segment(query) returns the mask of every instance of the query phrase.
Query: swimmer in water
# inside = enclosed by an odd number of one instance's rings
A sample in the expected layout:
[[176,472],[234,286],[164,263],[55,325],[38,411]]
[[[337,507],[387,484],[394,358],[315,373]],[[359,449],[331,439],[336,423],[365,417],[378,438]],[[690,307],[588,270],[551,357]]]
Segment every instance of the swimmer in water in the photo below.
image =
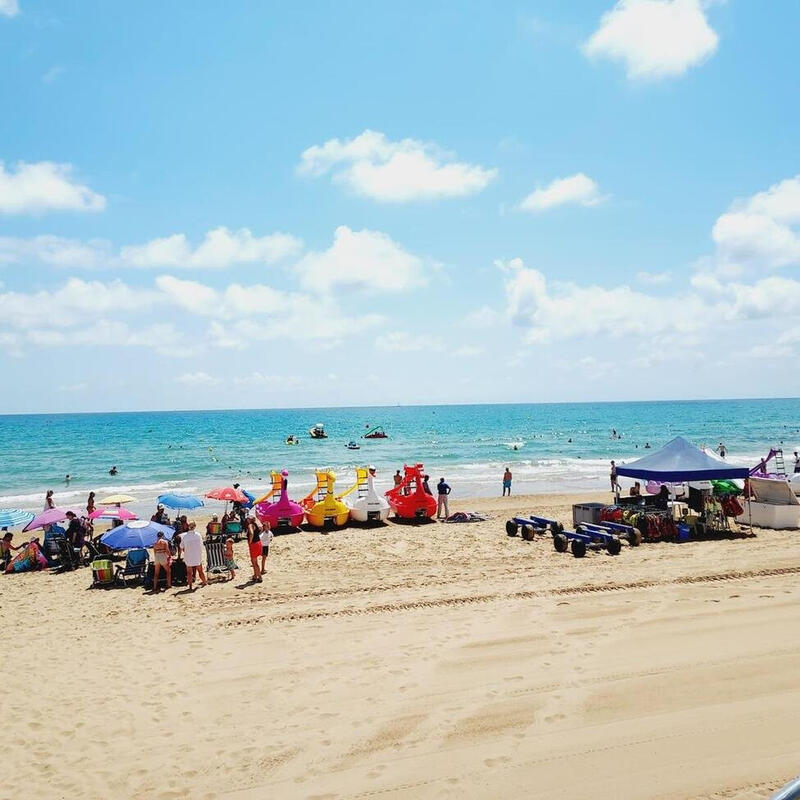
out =
[[116,466],[114,465],[109,471],[109,475],[114,476],[118,474],[118,471]]

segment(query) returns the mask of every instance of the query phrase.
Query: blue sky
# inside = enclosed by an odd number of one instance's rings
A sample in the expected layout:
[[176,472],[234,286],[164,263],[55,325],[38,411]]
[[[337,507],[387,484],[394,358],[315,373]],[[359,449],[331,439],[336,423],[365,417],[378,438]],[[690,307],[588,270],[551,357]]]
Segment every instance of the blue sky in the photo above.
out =
[[645,0],[507,3],[308,4],[51,2],[0,0],[1,107],[0,144],[0,361],[6,378],[0,412],[405,403],[588,400],[798,395],[794,365],[800,346],[800,212],[798,70],[794,56],[800,28],[800,6],[731,0]]

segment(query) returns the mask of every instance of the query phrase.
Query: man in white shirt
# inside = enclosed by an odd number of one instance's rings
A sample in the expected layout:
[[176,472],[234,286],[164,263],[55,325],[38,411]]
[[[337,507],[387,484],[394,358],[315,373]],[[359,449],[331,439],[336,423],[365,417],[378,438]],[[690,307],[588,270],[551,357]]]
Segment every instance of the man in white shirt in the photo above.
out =
[[196,530],[196,526],[195,522],[190,522],[188,531],[181,536],[181,547],[186,565],[187,569],[187,580],[190,591],[193,591],[193,583],[196,576],[199,577],[202,586],[206,586],[207,582],[202,565],[203,551],[203,544],[201,536]]

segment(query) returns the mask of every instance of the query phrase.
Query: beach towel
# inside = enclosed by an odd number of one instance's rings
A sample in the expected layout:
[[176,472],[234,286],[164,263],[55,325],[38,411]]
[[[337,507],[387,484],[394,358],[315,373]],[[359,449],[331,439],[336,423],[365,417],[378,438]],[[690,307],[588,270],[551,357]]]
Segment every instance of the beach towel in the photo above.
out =
[[456,512],[446,517],[445,522],[450,523],[469,523],[489,520],[488,516],[474,512]]
[[32,541],[10,561],[5,570],[6,573],[17,573],[45,568],[48,566],[47,561],[44,557],[36,544]]

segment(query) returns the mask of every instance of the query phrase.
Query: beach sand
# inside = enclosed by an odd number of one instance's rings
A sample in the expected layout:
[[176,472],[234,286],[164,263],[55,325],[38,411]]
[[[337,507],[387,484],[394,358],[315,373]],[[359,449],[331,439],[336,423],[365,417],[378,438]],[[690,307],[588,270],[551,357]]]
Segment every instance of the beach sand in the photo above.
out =
[[506,517],[533,510],[569,522],[571,503],[591,496],[546,495],[451,502],[451,508],[492,513],[490,522],[466,525],[403,525],[276,537],[264,584],[250,584],[245,544],[236,545],[241,570],[235,581],[147,596],[141,589],[89,591],[89,569],[61,575],[33,574],[0,577],[2,647],[4,772],[0,796],[11,798],[145,797],[150,798],[594,798],[764,798],[800,770],[800,552],[797,532],[758,531],[757,538],[626,547],[618,557],[594,553],[581,560],[555,553],[549,538],[528,542],[504,535]]

